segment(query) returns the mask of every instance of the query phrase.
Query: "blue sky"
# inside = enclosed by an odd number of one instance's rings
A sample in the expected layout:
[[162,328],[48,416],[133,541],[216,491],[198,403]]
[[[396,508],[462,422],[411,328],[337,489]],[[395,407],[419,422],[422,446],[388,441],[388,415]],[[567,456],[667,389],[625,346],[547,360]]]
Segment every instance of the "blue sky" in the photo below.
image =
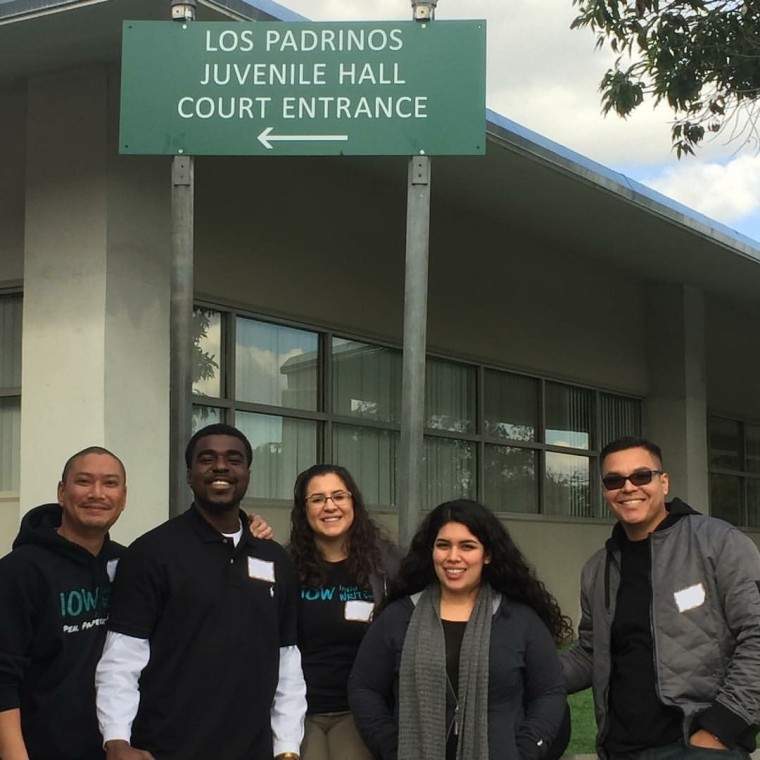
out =
[[[677,160],[670,146],[671,113],[667,108],[654,109],[647,102],[627,121],[616,116],[602,117],[598,89],[600,79],[613,60],[612,53],[595,50],[595,38],[589,30],[569,30],[575,12],[571,0],[438,0],[437,19],[487,19],[488,27],[487,107],[532,130],[610,168],[623,173],[753,239],[760,241],[760,160],[755,146],[743,146],[724,132],[705,144],[696,156]],[[342,20],[411,19],[410,0],[286,0],[283,5],[315,21]]]

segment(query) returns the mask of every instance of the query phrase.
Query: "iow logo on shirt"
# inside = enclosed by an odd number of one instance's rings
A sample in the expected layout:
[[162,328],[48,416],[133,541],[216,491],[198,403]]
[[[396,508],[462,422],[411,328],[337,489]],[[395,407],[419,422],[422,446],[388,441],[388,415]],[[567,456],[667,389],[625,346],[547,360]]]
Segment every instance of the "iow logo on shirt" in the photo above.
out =
[[73,589],[59,593],[60,610],[64,622],[63,627],[63,633],[74,633],[105,624],[107,620],[110,603],[110,586],[102,586],[93,590],[85,588]]
[[371,591],[365,590],[355,585],[347,586],[341,584],[336,586],[325,586],[318,589],[313,589],[301,588],[301,599],[308,601],[332,601],[337,593],[339,601],[343,602],[347,601],[356,600],[373,601],[373,596]]

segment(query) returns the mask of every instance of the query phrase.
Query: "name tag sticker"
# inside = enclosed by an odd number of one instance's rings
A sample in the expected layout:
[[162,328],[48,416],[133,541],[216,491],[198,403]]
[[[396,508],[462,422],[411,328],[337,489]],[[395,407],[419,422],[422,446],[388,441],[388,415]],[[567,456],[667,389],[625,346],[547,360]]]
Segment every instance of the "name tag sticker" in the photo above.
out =
[[106,566],[106,572],[109,579],[112,583],[114,580],[119,560],[118,558],[107,561]]
[[344,618],[349,621],[354,621],[369,622],[371,618],[374,607],[373,603],[359,600],[353,600],[345,602],[344,614]]
[[252,557],[248,557],[248,573],[250,578],[275,583],[275,578],[274,563],[271,561],[267,561]]
[[679,611],[682,613],[697,608],[704,604],[706,596],[705,589],[702,583],[688,587],[674,593],[675,601]]

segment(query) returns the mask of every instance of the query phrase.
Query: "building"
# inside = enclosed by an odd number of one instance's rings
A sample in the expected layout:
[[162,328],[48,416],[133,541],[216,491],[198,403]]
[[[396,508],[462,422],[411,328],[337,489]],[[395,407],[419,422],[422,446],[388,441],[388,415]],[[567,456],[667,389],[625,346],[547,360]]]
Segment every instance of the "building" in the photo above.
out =
[[[595,476],[598,450],[620,432],[641,432],[663,444],[675,492],[698,509],[726,517],[760,540],[760,252],[756,243],[489,111],[487,156],[433,159],[425,456],[428,507],[459,494],[480,498],[499,513],[567,611],[576,614],[579,567],[611,529]],[[61,466],[70,453],[87,445],[102,444],[123,456],[129,475],[128,508],[115,528],[115,537],[126,542],[168,517],[169,427],[170,159],[117,153],[121,20],[168,18],[169,0],[0,0],[0,451],[0,551],[8,549],[21,514],[38,503],[53,500]],[[195,293],[196,299],[196,422],[226,419],[248,432],[255,449],[250,506],[266,514],[284,538],[295,473],[318,460],[335,460],[350,467],[381,520],[395,530],[399,425],[407,158],[335,158],[203,157],[196,159]],[[268,0],[199,0],[199,20],[295,20],[295,15]]]

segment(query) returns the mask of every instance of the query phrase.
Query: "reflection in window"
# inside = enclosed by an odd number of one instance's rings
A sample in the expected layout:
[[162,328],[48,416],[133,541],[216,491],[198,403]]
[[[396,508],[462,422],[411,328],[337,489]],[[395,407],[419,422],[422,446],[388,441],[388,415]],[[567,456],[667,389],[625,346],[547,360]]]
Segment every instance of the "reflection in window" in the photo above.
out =
[[760,473],[760,426],[757,425],[745,424],[745,455],[746,471],[753,473]]
[[537,436],[538,418],[538,381],[532,378],[486,369],[484,380],[484,431],[487,435],[517,441],[535,441]]
[[222,394],[221,381],[221,313],[200,307],[195,307],[193,311],[192,333],[193,351],[192,349],[193,362],[192,393],[199,395],[219,398]]
[[722,418],[712,417],[709,424],[710,462],[712,467],[723,469],[741,470],[741,433],[739,421]]
[[546,386],[546,398],[545,402],[546,412],[546,443],[553,445],[581,449],[589,449],[592,425],[592,393],[587,390],[549,382]]
[[506,446],[485,445],[484,477],[484,503],[496,512],[538,513],[537,472],[537,454],[535,450]]
[[297,474],[315,463],[317,452],[317,422],[277,416],[238,412],[235,418],[235,425],[249,438],[253,451],[251,470],[251,481],[247,497],[292,500],[294,482]]
[[20,462],[20,398],[0,398],[0,491],[19,491]]
[[0,491],[18,491],[20,474],[20,415],[22,311],[22,299],[19,294],[0,296]]
[[425,391],[425,407],[426,428],[464,433],[475,431],[475,386],[476,380],[474,367],[433,359],[429,359],[426,364]]
[[193,433],[206,426],[219,423],[223,421],[222,409],[203,405],[194,405],[192,411],[192,429]]
[[735,525],[741,525],[743,521],[741,518],[743,510],[743,492],[741,479],[735,476],[712,474],[710,480],[711,504],[711,515],[727,521]]
[[601,393],[600,398],[600,435],[599,448],[603,448],[606,444],[623,436],[631,436],[633,431],[639,431],[641,427],[641,405],[638,400],[619,396]]
[[578,517],[594,517],[594,512],[590,488],[590,460],[586,457],[554,452],[545,452],[546,466],[544,483],[545,513]]
[[747,518],[746,525],[754,527],[760,526],[760,479],[747,479]]
[[375,420],[381,422],[396,423],[400,422],[401,386],[401,351],[342,339],[334,338],[332,344],[333,411],[336,415]]
[[350,471],[360,488],[367,505],[396,505],[398,492],[397,478],[399,433],[395,431],[340,424],[334,424],[333,429],[332,461],[343,465]]
[[710,513],[740,527],[760,528],[760,425],[721,417],[711,417],[709,421],[710,475]]
[[476,498],[476,484],[475,469],[476,463],[474,443],[467,441],[448,438],[438,438],[427,436],[424,439],[424,465],[426,494],[422,495],[425,500],[424,507],[431,509],[443,502],[459,498]]
[[21,334],[22,300],[20,295],[2,295],[0,299],[0,389],[18,389],[21,385]]
[[317,410],[318,386],[318,336],[314,333],[288,327],[274,325],[246,318],[238,318],[236,322],[235,375],[237,400],[246,402],[309,410]]

